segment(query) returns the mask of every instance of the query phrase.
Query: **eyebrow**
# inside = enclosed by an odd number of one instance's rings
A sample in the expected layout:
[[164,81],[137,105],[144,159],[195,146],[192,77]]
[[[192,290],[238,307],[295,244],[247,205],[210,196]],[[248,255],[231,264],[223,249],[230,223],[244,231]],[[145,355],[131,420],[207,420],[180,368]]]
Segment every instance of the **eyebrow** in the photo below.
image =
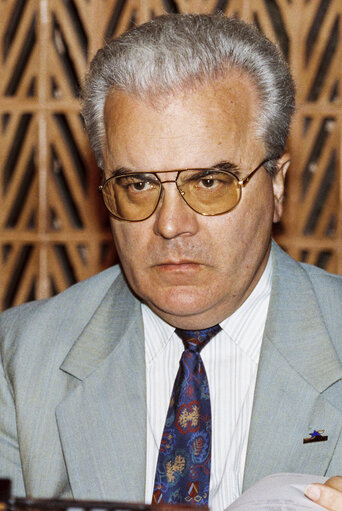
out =
[[[119,176],[127,174],[137,174],[150,173],[154,174],[157,173],[177,171],[197,169],[197,167],[188,168],[180,169],[169,169],[165,171],[161,170],[157,171],[152,171],[131,169],[123,166],[113,170],[111,172],[109,177]],[[228,161],[221,161],[207,167],[198,167],[198,170],[205,169],[213,169],[224,170],[239,173],[240,169],[238,165]]]
[[122,167],[112,170],[109,177],[113,177],[119,175],[129,174],[134,173],[138,173],[136,170],[130,169],[126,167]]
[[239,166],[231,162],[227,161],[221,161],[215,164],[211,167],[209,168],[215,168],[217,169],[230,171],[239,172],[240,169]]

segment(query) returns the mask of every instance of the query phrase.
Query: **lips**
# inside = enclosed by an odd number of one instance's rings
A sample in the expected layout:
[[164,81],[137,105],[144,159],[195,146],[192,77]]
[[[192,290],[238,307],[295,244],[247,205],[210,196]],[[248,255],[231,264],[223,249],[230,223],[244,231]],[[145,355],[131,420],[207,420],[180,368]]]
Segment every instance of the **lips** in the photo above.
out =
[[174,261],[170,260],[172,261],[167,261],[160,263],[157,264],[157,266],[162,266],[167,265],[174,266],[183,265],[200,264],[196,261],[190,260],[184,260]]
[[196,261],[190,260],[180,260],[178,261],[167,261],[159,263],[158,263],[154,266],[163,267],[165,266],[170,267],[175,267],[198,266],[200,263]]
[[154,266],[157,270],[159,272],[167,274],[167,273],[172,274],[190,274],[194,272],[199,270],[202,264],[192,261],[185,260],[187,261],[169,261],[158,264]]

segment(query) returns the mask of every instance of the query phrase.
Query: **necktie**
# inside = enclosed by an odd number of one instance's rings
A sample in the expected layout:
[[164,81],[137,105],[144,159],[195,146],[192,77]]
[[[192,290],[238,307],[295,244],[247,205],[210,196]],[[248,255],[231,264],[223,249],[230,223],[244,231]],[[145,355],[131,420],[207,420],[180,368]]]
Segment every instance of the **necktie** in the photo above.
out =
[[157,464],[153,498],[153,503],[183,503],[193,505],[208,505],[210,474],[211,450],[211,415],[209,389],[208,382],[200,351],[222,328],[218,325],[207,329],[192,331],[176,329],[176,333],[182,340],[185,348],[181,358],[179,368],[174,385],[161,442]]

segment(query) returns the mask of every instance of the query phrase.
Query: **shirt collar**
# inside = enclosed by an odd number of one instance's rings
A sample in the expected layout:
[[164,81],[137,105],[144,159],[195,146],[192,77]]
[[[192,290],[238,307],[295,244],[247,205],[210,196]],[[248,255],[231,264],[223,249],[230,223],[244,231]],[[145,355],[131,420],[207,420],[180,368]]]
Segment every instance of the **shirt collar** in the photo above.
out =
[[253,291],[237,310],[230,316],[220,323],[221,327],[227,335],[247,353],[254,361],[258,361],[263,331],[265,326],[272,284],[272,254],[270,253],[265,269]]
[[167,323],[156,314],[146,305],[142,303],[142,312],[145,335],[145,349],[146,363],[149,364],[157,356],[160,351],[162,351],[170,340],[176,328]]

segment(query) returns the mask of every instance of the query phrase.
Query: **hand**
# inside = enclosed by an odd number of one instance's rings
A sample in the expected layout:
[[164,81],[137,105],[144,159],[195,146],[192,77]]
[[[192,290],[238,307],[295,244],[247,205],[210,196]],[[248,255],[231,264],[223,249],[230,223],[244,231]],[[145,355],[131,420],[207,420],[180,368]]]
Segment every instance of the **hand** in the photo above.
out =
[[305,491],[305,495],[311,500],[320,505],[331,511],[342,511],[342,476],[335,476],[327,480],[325,484],[318,484],[316,483],[308,486]]

